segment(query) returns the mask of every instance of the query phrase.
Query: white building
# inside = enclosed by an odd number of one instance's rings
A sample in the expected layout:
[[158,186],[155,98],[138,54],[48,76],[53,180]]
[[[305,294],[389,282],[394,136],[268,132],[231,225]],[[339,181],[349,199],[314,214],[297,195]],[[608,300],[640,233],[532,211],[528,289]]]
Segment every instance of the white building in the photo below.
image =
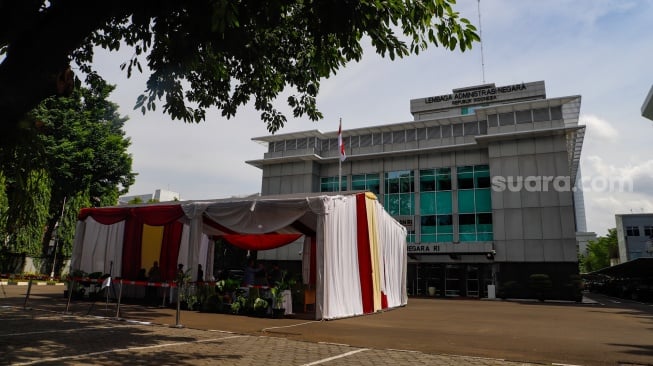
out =
[[[247,162],[262,169],[262,195],[276,194],[365,190],[374,192],[387,210],[408,229],[409,289],[414,294],[425,294],[434,286],[440,296],[486,297],[487,285],[511,284],[517,291],[514,296],[527,296],[529,275],[548,274],[559,297],[564,298],[564,290],[578,273],[578,248],[576,232],[586,232],[582,193],[574,194],[585,127],[578,124],[581,101],[580,95],[547,98],[544,80],[503,86],[488,84],[456,89],[449,93],[410,100],[410,109],[414,121],[346,130],[342,132],[347,158],[342,164],[342,176],[339,180],[339,156],[337,131],[326,133],[316,130],[259,137],[252,140],[269,144],[263,158]],[[287,252],[284,260],[298,260],[298,252]]]
[[123,205],[127,204],[137,198],[139,198],[142,203],[153,202],[158,202],[181,201],[180,193],[162,189],[158,189],[152,194],[128,195],[119,197],[118,205]]

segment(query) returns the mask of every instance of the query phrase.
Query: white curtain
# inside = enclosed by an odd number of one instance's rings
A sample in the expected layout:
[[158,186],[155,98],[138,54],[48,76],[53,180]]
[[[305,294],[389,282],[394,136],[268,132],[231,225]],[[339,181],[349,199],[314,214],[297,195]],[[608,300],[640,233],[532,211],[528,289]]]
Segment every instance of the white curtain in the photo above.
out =
[[[355,196],[337,196],[332,198],[333,210],[324,216],[323,249],[317,251],[323,253],[323,257],[317,259],[322,261],[321,269],[323,282],[321,291],[317,288],[317,304],[321,302],[323,306],[321,315],[323,319],[331,319],[359,315],[363,314],[357,247],[356,202]],[[322,294],[322,300],[318,296]]]
[[401,225],[388,214],[378,202],[375,202],[376,217],[379,223],[378,227],[378,231],[381,253],[381,261],[383,269],[382,275],[383,289],[386,295],[389,308],[406,305],[407,301],[406,279],[407,271],[407,254],[406,231],[405,227]]
[[[74,269],[79,269],[88,273],[98,272],[107,273],[111,271],[112,277],[121,276],[122,262],[122,253],[124,233],[124,221],[119,222],[111,225],[104,225],[97,222],[92,217],[88,217],[85,221],[83,233],[76,232],[76,235],[83,236],[81,249],[77,249],[77,242],[75,245],[80,257],[79,267]],[[77,228],[80,229],[79,223]],[[113,263],[113,268],[110,264]]]
[[188,252],[190,244],[189,245],[190,235],[190,225],[184,225],[181,238],[179,252],[177,260],[177,264],[184,264],[184,267],[187,271],[188,267]]

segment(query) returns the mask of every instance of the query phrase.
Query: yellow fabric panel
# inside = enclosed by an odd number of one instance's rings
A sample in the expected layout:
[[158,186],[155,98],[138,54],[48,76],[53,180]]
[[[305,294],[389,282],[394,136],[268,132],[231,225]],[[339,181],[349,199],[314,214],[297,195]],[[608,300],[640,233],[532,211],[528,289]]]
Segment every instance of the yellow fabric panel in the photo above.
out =
[[368,223],[368,227],[370,247],[372,270],[372,274],[374,297],[373,296],[374,307],[374,311],[382,310],[381,289],[381,281],[380,262],[379,237],[377,229],[377,220],[374,199],[367,197],[365,198]]
[[147,270],[151,267],[154,261],[159,261],[162,244],[164,226],[150,226],[144,223],[142,234],[141,259],[141,268],[145,268]]
[[377,196],[372,192],[365,192],[365,195],[367,199],[377,200]]

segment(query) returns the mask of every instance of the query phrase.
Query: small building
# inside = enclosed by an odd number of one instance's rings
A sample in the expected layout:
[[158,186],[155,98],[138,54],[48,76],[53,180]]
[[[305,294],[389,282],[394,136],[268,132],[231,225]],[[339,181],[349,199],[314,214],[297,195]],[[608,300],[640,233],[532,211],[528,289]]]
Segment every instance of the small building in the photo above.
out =
[[632,214],[615,214],[618,241],[619,259],[620,264],[639,258],[653,257],[653,213],[636,213]]
[[[262,170],[262,195],[365,190],[375,193],[388,212],[408,230],[408,288],[412,295],[491,297],[491,286],[511,287],[513,296],[529,296],[529,276],[544,274],[552,281],[552,297],[567,298],[566,291],[578,276],[578,246],[576,232],[586,232],[582,194],[573,192],[580,178],[579,163],[585,127],[578,124],[582,96],[576,95],[547,98],[544,80],[500,86],[489,84],[453,89],[451,93],[423,97],[409,101],[413,121],[343,130],[342,137],[346,150],[346,160],[340,164],[338,133],[313,130],[252,138],[257,142],[267,144],[268,150],[261,159],[247,162]],[[268,254],[270,260],[299,260],[297,249]]]
[[128,195],[120,197],[118,204],[121,205],[128,204],[135,199],[140,200],[140,203],[156,202],[160,202],[181,201],[180,193],[157,188],[153,194]]

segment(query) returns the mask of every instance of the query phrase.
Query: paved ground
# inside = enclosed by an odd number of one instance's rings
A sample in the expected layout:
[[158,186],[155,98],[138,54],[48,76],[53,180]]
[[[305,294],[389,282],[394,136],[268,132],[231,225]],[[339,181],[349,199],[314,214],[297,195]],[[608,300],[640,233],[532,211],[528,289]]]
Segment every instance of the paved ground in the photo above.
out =
[[89,364],[116,365],[120,364],[257,365],[277,364],[282,365],[506,365],[528,364],[625,365],[653,365],[653,306],[595,296],[593,304],[573,304],[502,301],[411,299],[406,307],[374,315],[323,322],[300,319],[268,319],[182,311],[180,321],[183,327],[177,329],[174,310],[129,305],[122,308],[120,321],[114,320],[116,304],[76,302],[71,305],[69,314],[64,314],[66,304],[62,287],[34,286],[25,310],[26,286],[4,286],[0,292],[0,364],[47,364],[58,365]]

